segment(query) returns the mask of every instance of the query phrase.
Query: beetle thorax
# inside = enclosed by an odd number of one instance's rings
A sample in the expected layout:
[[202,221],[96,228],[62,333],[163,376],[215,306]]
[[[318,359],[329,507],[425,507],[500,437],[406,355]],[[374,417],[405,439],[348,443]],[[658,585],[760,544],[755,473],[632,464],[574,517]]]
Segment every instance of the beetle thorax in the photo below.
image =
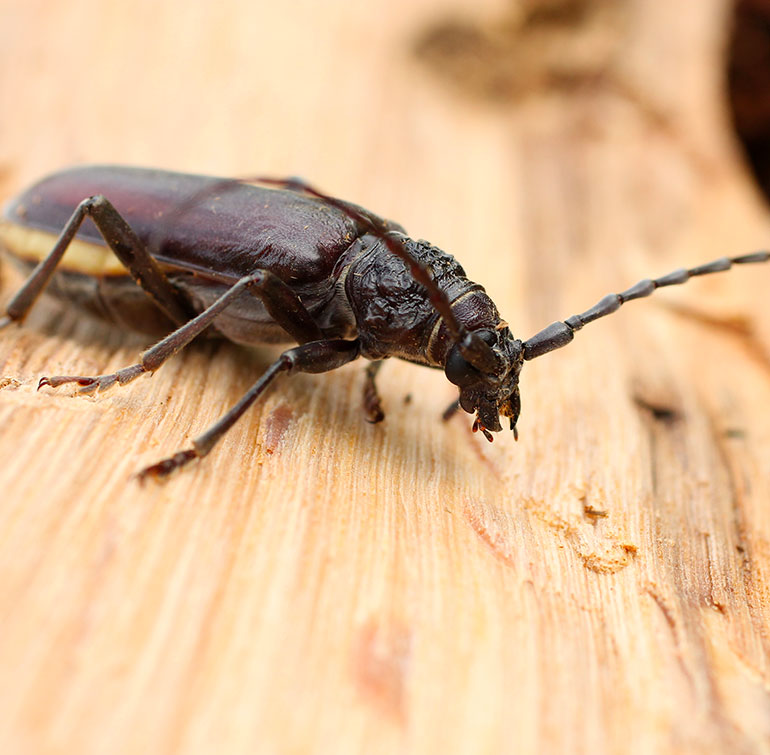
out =
[[519,412],[518,376],[523,360],[521,342],[515,339],[482,286],[469,280],[463,269],[452,256],[426,242],[403,238],[402,242],[413,259],[429,271],[434,282],[449,302],[453,315],[472,343],[482,340],[481,347],[492,349],[492,366],[475,365],[466,345],[458,343],[457,336],[439,314],[424,286],[415,279],[407,264],[387,250],[381,239],[364,237],[364,250],[351,261],[345,280],[345,289],[356,323],[363,356],[372,359],[395,357],[446,370],[447,377],[460,389],[459,404],[465,411],[477,414],[475,427],[490,437],[489,432],[501,430],[499,415],[509,417],[513,429]]
[[[415,280],[406,263],[391,253],[379,237],[363,237],[364,251],[351,262],[345,278],[345,291],[352,311],[355,317],[363,356],[372,359],[395,357],[434,367],[443,367],[446,348],[442,345],[441,320],[424,287]],[[433,279],[451,302],[460,301],[471,289],[483,292],[481,288],[468,280],[462,267],[452,256],[423,241],[417,241],[404,237],[403,242],[410,254],[418,262],[431,271]]]

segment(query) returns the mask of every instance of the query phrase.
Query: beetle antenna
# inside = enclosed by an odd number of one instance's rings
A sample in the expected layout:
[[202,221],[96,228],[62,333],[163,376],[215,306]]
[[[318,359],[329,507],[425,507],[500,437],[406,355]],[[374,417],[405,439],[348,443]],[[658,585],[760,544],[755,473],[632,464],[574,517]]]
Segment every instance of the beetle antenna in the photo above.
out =
[[575,332],[590,322],[615,312],[627,301],[648,296],[658,289],[666,286],[683,284],[693,277],[725,271],[738,264],[764,263],[770,260],[770,251],[760,251],[754,253],[731,258],[723,257],[704,265],[688,269],[679,269],[657,279],[643,279],[627,290],[619,294],[610,294],[601,299],[597,304],[580,314],[571,316],[564,321],[554,322],[524,342],[524,360],[531,360],[564,346],[573,340]]

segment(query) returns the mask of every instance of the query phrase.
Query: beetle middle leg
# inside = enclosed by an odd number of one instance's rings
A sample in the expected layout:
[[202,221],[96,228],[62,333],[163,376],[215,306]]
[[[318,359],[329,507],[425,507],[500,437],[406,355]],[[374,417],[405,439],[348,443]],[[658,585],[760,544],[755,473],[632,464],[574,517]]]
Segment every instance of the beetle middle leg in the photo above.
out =
[[358,341],[332,340],[324,340],[304,344],[285,351],[266,371],[241,399],[223,416],[201,435],[194,439],[191,448],[183,450],[142,470],[138,476],[141,481],[148,476],[163,477],[193,460],[203,458],[259,397],[277,376],[285,372],[321,373],[334,370],[356,359],[360,353],[360,345]]
[[0,328],[23,320],[37,298],[48,284],[57,267],[86,217],[90,217],[104,238],[108,246],[135,281],[170,319],[173,323],[180,324],[188,320],[190,313],[181,295],[170,283],[143,243],[111,203],[104,196],[99,195],[86,198],[78,205],[62,231],[48,256],[39,263],[7,306],[5,316],[0,318]]
[[247,289],[261,298],[271,316],[291,335],[301,343],[320,340],[324,337],[318,325],[314,322],[297,295],[275,275],[265,270],[258,270],[250,275],[242,278],[199,315],[186,323],[143,353],[139,362],[113,373],[91,377],[81,376],[54,376],[41,378],[38,389],[44,386],[57,387],[69,383],[79,383],[84,394],[128,383],[145,373],[155,371],[168,359],[187,345],[213,322],[217,316]]
[[363,392],[363,406],[367,421],[374,424],[383,421],[385,417],[376,385],[376,377],[383,363],[383,360],[369,362],[365,370],[365,382]]

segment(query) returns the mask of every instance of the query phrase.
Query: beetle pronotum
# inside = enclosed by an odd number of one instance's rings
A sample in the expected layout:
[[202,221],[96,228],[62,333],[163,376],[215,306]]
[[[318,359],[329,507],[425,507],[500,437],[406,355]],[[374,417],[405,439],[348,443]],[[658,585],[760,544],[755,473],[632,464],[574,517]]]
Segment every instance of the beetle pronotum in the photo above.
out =
[[514,433],[520,410],[518,379],[523,363],[568,344],[581,327],[618,309],[625,302],[650,295],[657,288],[683,283],[692,277],[724,271],[733,265],[768,262],[768,251],[727,258],[642,281],[619,294],[609,294],[585,312],[554,323],[524,341],[515,338],[481,285],[470,281],[454,258],[429,243],[408,238],[402,228],[360,207],[332,198],[297,180],[240,181],[125,167],[98,166],[66,170],[45,178],[10,202],[0,225],[0,240],[13,261],[32,273],[8,305],[0,327],[21,321],[44,288],[94,314],[135,330],[166,335],[131,365],[107,375],[43,377],[38,387],[78,383],[81,392],[101,391],[151,373],[203,331],[241,343],[298,343],[281,354],[232,409],[183,450],[143,470],[142,475],[162,476],[207,453],[280,374],[294,372],[325,373],[363,356],[372,362],[366,373],[365,408],[372,422],[383,419],[374,379],[381,360],[392,356],[443,370],[459,390],[458,406],[475,416],[474,427],[490,440],[501,428],[499,416],[506,416]]

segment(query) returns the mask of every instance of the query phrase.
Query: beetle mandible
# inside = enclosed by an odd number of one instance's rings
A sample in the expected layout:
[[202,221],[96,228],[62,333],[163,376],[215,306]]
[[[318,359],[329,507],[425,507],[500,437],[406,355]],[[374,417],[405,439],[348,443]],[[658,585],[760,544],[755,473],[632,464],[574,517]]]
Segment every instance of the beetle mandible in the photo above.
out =
[[729,269],[734,264],[768,262],[768,251],[727,258],[638,283],[619,294],[609,294],[585,312],[552,324],[525,341],[515,338],[482,286],[469,280],[457,260],[426,241],[409,239],[403,228],[360,207],[329,196],[296,179],[242,181],[119,166],[91,166],[65,170],[41,180],[9,203],[0,222],[0,242],[13,261],[31,274],[7,306],[0,328],[22,320],[44,288],[96,315],[137,331],[166,335],[132,365],[107,375],[43,377],[37,387],[76,383],[87,393],[127,384],[144,373],[151,373],[202,332],[241,343],[298,343],[281,354],[234,407],[183,450],[141,471],[140,476],[163,476],[206,454],[281,373],[331,371],[361,356],[372,361],[366,373],[365,407],[372,422],[383,418],[374,378],[381,360],[392,356],[442,370],[459,391],[458,407],[475,416],[473,427],[491,441],[493,432],[501,431],[500,416],[506,417],[515,436],[520,409],[518,378],[523,363],[568,344],[581,327],[616,310],[625,302],[650,295],[655,289],[686,282],[689,278]]

